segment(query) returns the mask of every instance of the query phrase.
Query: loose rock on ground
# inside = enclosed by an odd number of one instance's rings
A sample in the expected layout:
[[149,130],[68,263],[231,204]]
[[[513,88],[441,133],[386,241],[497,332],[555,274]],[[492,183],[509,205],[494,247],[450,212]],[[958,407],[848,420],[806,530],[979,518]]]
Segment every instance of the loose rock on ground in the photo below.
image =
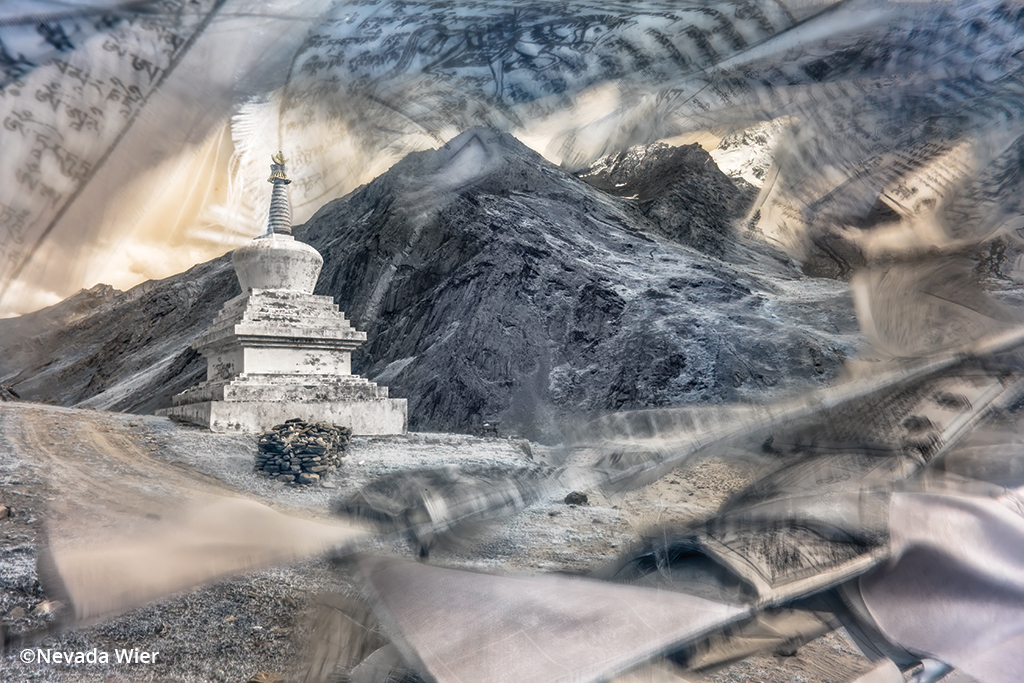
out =
[[299,418],[294,418],[276,426],[260,435],[255,464],[256,472],[285,484],[302,485],[316,484],[339,468],[342,456],[349,443],[352,433],[349,428],[322,422],[307,422]]

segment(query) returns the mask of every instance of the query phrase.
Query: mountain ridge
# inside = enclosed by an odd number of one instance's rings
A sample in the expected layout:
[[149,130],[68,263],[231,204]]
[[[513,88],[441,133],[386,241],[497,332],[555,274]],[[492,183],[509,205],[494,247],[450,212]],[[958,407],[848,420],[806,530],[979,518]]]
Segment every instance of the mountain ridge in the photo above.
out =
[[[320,250],[326,261],[315,293],[331,295],[369,341],[354,354],[354,371],[390,386],[392,396],[410,398],[410,428],[417,430],[474,431],[485,421],[502,423],[502,431],[538,439],[557,438],[560,424],[574,416],[610,410],[672,404],[752,399],[833,377],[854,343],[856,328],[848,293],[841,283],[803,279],[793,269],[747,245],[736,243],[727,252],[735,266],[672,239],[633,200],[615,197],[550,164],[506,133],[472,128],[437,150],[411,154],[362,188],[323,207],[294,233]],[[97,308],[93,314],[47,337],[33,362],[17,369],[0,363],[0,378],[28,399],[146,413],[167,404],[171,395],[202,379],[205,364],[187,345],[239,288],[225,256],[168,279],[141,285]],[[714,192],[717,175],[702,200],[705,209],[723,201]],[[722,174],[712,162],[702,164],[708,174]],[[696,188],[703,186],[698,170],[689,176]]]

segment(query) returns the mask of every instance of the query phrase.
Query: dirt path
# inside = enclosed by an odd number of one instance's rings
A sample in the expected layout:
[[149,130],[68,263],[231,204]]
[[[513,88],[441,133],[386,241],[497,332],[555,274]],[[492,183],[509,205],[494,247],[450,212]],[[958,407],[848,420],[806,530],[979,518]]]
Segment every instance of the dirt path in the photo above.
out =
[[41,406],[8,404],[0,406],[0,449],[7,454],[16,454],[45,486],[47,502],[52,506],[52,520],[57,521],[87,523],[93,527],[117,516],[154,514],[169,505],[181,504],[207,495],[236,495],[222,483],[187,466],[170,464],[153,456],[156,447],[108,413]]

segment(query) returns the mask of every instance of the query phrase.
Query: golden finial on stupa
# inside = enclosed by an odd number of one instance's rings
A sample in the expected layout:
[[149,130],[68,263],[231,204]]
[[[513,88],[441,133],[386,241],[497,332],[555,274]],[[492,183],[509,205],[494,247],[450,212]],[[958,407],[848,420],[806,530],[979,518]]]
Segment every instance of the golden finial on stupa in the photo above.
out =
[[276,180],[280,180],[289,185],[291,181],[287,176],[285,168],[286,160],[281,151],[279,151],[276,155],[272,155],[272,159],[271,174],[267,181],[272,183]]

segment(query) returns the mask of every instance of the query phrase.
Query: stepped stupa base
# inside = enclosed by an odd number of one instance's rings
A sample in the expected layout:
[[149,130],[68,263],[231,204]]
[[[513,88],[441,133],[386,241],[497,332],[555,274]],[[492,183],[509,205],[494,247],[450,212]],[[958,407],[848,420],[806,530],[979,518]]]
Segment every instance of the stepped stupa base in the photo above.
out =
[[208,428],[217,433],[260,433],[293,418],[301,418],[307,421],[322,421],[350,428],[355,436],[370,436],[404,434],[407,430],[407,399],[384,398],[371,400],[346,400],[326,402],[292,401],[202,401],[173,407],[157,411],[158,415]]

